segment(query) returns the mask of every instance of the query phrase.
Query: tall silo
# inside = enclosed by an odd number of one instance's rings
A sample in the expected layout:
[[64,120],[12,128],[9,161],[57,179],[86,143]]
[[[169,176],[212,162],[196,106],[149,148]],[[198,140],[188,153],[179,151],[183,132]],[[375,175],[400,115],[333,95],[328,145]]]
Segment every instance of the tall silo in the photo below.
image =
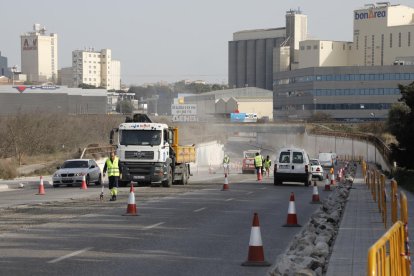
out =
[[236,87],[237,83],[237,41],[229,41],[229,55],[228,74],[228,83],[230,88],[232,88]]
[[256,87],[265,89],[266,79],[265,73],[266,71],[266,47],[265,40],[263,39],[260,39],[256,40]]
[[237,42],[237,87],[245,87],[246,83],[246,40],[242,40]]
[[273,90],[273,49],[275,46],[275,40],[277,39],[271,38],[267,39],[266,40],[266,48],[265,52],[266,58],[265,85],[265,89],[269,90]]
[[247,47],[246,68],[246,82],[249,87],[256,87],[256,57],[255,44],[255,40],[248,40],[247,43]]

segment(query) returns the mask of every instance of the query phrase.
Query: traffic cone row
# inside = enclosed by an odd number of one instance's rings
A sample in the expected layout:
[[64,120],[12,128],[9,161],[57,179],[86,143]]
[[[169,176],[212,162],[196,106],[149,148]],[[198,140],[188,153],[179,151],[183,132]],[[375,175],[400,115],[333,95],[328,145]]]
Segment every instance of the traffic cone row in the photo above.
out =
[[38,191],[37,195],[45,195],[45,191],[43,182],[43,178],[44,177],[40,176],[40,181],[38,189]]

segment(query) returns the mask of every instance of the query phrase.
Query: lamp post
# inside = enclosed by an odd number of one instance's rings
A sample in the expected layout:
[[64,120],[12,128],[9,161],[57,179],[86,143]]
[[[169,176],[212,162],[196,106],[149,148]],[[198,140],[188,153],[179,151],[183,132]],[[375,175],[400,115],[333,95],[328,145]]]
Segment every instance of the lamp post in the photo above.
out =
[[14,87],[14,75],[17,70],[17,66],[15,64],[12,68],[11,66],[12,76],[12,84]]

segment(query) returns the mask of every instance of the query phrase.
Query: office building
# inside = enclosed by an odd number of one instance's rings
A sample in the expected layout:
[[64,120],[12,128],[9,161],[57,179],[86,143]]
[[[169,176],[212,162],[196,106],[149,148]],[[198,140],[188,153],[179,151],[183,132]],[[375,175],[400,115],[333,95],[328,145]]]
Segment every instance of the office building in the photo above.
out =
[[34,24],[32,32],[25,33],[21,35],[21,72],[27,75],[27,80],[34,83],[57,82],[58,58],[58,39],[57,34],[52,33],[48,35],[46,33],[46,29],[38,24]]
[[88,50],[76,50],[72,52],[73,83],[73,87],[77,87],[81,84],[86,84],[104,88],[108,90],[120,90],[121,86],[121,78],[120,80],[121,68],[120,61],[112,59],[112,51],[109,49],[103,49],[100,51],[95,51],[93,48]]
[[305,40],[299,41],[299,49],[297,57],[297,64],[291,64],[290,69],[282,72],[274,72],[273,76],[274,80],[274,119],[304,119],[308,118],[317,112],[324,112],[337,119],[343,120],[356,119],[385,119],[392,104],[397,102],[401,95],[398,88],[399,84],[408,85],[414,81],[414,44],[412,40],[414,32],[414,9],[403,5],[393,5],[385,3],[370,4],[360,9],[356,9],[353,14],[353,41]]

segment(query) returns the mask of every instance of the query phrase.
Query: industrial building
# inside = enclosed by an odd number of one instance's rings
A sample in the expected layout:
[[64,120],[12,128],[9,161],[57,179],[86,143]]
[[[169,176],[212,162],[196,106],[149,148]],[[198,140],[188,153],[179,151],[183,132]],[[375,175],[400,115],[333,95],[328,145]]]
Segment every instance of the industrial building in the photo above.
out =
[[228,47],[229,53],[228,62],[229,88],[256,87],[269,90],[273,90],[273,75],[279,71],[290,70],[290,66],[297,63],[297,55],[299,48],[299,42],[307,38],[307,16],[302,14],[300,10],[291,10],[286,13],[286,27],[268,29],[264,29],[240,31],[233,34],[233,41],[229,41]]
[[28,86],[22,85],[15,86],[9,85],[0,85],[0,115],[6,115],[15,114],[18,112],[28,113],[33,112],[59,113],[76,115],[77,114],[107,114],[107,91],[104,89],[90,89],[70,88],[62,86],[48,85],[32,85]]
[[34,83],[57,82],[58,60],[58,38],[56,33],[46,34],[46,29],[38,24],[34,24],[32,32],[25,33],[21,35],[21,72],[27,75],[27,80]]
[[258,118],[266,117],[269,119],[273,119],[273,92],[263,89],[252,87],[246,87],[246,88],[219,90],[184,97],[184,104],[197,104],[197,116],[199,121],[210,120],[214,118],[226,118],[230,117],[230,114],[235,112],[246,113],[256,113]]
[[414,81],[414,45],[412,39],[414,32],[414,8],[398,5],[391,5],[387,3],[380,3],[376,5],[368,5],[362,9],[354,10],[354,41],[303,40],[299,42],[299,48],[297,69],[274,73],[274,119],[283,119],[294,118],[304,119],[308,118],[317,112],[323,112],[329,114],[334,118],[343,120],[354,119],[385,119],[392,104],[397,102],[401,95],[397,84],[408,85]]
[[[414,9],[403,5],[392,5],[388,2],[381,2],[356,9],[353,13],[353,41],[336,41],[313,39],[308,39],[307,28],[307,17],[298,10],[291,10],[286,13],[286,27],[262,30],[241,31],[233,34],[233,41],[229,41],[229,87],[256,87],[273,90],[274,119],[306,119],[318,112],[324,112],[336,119],[344,120],[353,119],[385,119],[391,106],[401,97],[397,84],[407,85],[414,81]],[[271,78],[268,72],[272,72]]]

